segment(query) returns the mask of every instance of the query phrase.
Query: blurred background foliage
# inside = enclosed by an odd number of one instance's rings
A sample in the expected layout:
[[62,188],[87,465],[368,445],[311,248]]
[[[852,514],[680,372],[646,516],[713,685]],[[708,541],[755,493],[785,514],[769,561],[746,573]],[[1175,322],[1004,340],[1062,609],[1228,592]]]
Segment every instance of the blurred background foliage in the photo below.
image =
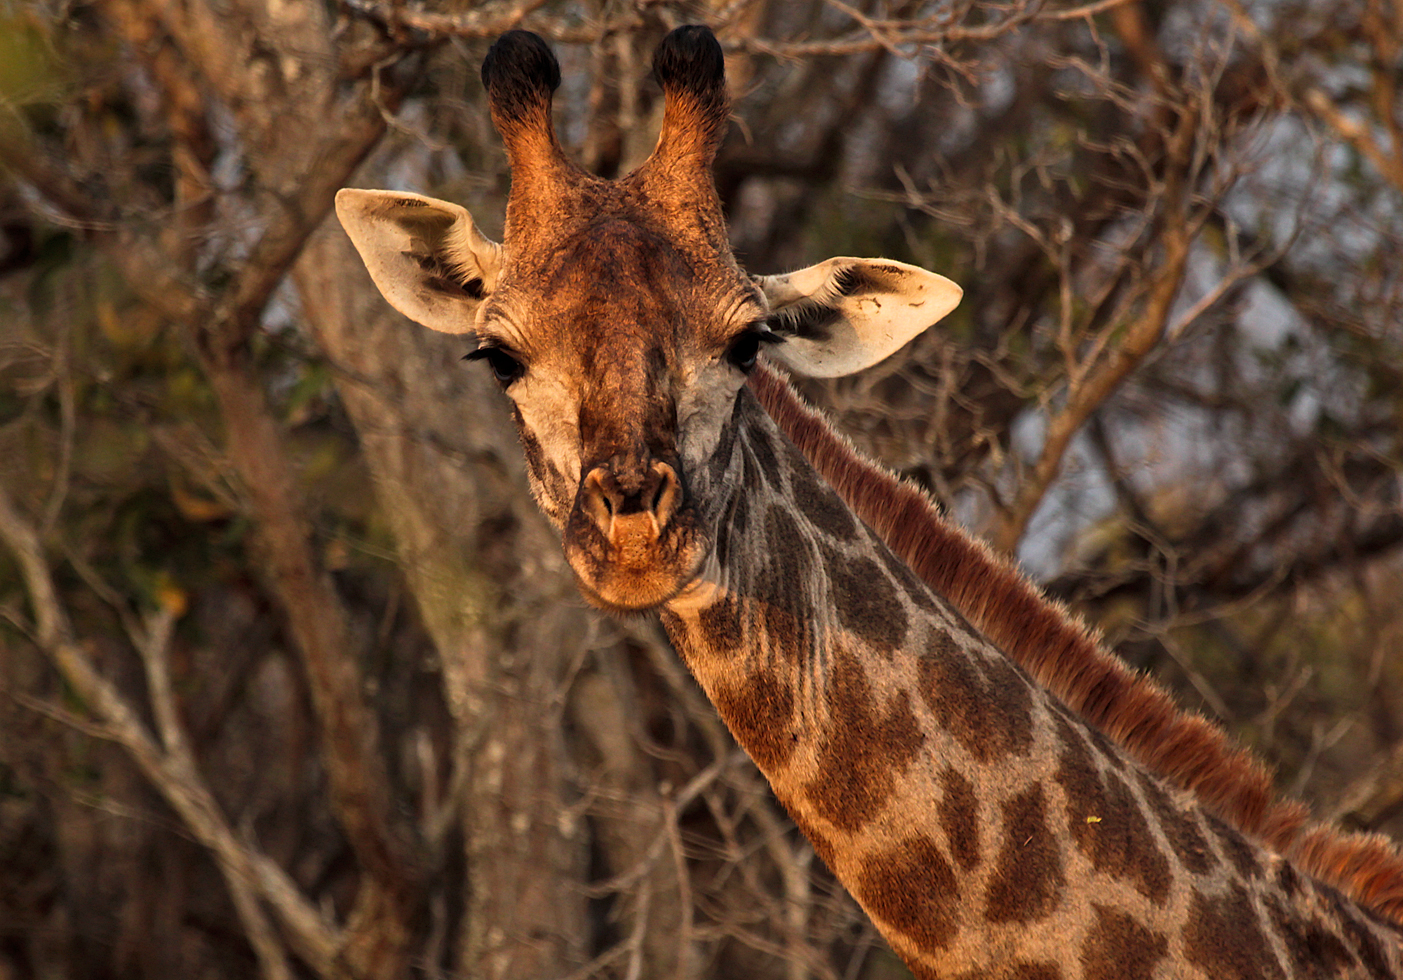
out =
[[1403,689],[1400,473],[1403,397],[1403,7],[1389,0],[1056,0],[396,3],[292,0],[13,0],[0,8],[0,708],[0,977],[892,977],[906,975],[789,823],[649,621],[613,622],[582,607],[550,533],[530,504],[504,403],[485,374],[459,362],[465,344],[410,326],[383,305],[327,209],[340,185],[406,188],[460,201],[497,236],[508,178],[476,75],[490,39],[517,25],[550,37],[565,68],[556,121],[568,150],[604,176],[625,172],[651,150],[660,106],[647,71],[653,45],[676,23],[709,22],[726,45],[736,119],[716,166],[738,256],[752,272],[773,272],[841,254],[888,255],[944,272],[966,288],[956,313],[889,363],[856,378],[804,387],[862,447],[922,486],[1094,624],[1121,653],[1259,750],[1318,814],[1403,837]]

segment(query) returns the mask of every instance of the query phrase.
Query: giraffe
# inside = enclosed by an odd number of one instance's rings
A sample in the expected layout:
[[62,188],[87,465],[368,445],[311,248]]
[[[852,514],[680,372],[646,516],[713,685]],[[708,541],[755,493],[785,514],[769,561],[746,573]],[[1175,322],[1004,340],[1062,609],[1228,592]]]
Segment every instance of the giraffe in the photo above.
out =
[[494,43],[481,68],[490,110],[513,172],[502,244],[488,240],[461,206],[411,193],[342,189],[337,214],[386,301],[413,320],[439,331],[466,334],[505,392],[517,425],[533,497],[561,534],[564,553],[585,599],[615,614],[657,611],[674,646],[803,833],[918,978],[1403,978],[1403,860],[1387,842],[1307,826],[1300,806],[1272,798],[1266,772],[1207,723],[1179,712],[1151,682],[1135,676],[1007,564],[944,520],[924,496],[861,458],[793,393],[780,371],[835,377],[875,364],[953,310],[962,292],[949,279],[899,262],[838,257],[783,276],[747,276],[731,254],[710,168],[729,115],[722,51],[709,29],[693,26],[673,30],[656,49],[653,72],[665,95],[662,131],[650,159],[616,182],[589,175],[565,156],[551,126],[551,99],[561,75],[551,50],[537,35],[513,30]]

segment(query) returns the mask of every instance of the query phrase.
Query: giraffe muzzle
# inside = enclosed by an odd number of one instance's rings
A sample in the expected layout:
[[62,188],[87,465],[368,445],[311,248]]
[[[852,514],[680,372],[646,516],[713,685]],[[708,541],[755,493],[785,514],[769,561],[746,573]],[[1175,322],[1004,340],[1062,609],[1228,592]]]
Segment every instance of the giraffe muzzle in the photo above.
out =
[[653,460],[646,470],[621,477],[611,465],[596,466],[585,475],[581,487],[581,507],[613,548],[623,547],[632,542],[643,543],[659,539],[682,503],[683,497],[681,482],[674,468],[661,460]]
[[689,521],[684,519],[685,490],[679,472],[667,462],[655,459],[642,466],[615,460],[590,468],[581,481],[576,505],[565,532],[565,553],[586,595],[601,606],[618,611],[634,611],[654,607],[678,592],[695,573],[697,542]]

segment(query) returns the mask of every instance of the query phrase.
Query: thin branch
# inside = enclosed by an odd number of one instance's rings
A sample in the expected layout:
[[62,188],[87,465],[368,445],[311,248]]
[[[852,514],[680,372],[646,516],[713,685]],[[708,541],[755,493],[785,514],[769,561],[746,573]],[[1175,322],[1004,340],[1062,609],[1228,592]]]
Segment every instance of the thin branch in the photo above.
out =
[[1390,814],[1403,809],[1403,741],[1398,741],[1387,755],[1362,775],[1350,782],[1338,795],[1337,802],[1329,816],[1332,821],[1351,818],[1364,827],[1375,828]]
[[[520,27],[527,17],[545,5],[546,0],[524,0],[506,9],[481,9],[455,14],[444,14],[409,9],[398,3],[378,3],[373,0],[340,0],[341,6],[352,15],[363,19],[381,28],[405,46],[413,46],[416,42],[408,36],[411,31],[423,36],[422,44],[435,43],[447,38],[478,39],[493,38],[507,31]],[[579,30],[566,29],[561,23],[532,23],[533,28],[557,41],[566,41]],[[604,34],[600,31],[585,38],[591,42],[598,41]]]
[[[1196,120],[1196,112],[1185,110],[1171,139],[1162,211],[1166,220],[1160,237],[1164,250],[1163,262],[1145,300],[1144,307],[1130,325],[1120,344],[1094,363],[1084,358],[1081,364],[1082,377],[1070,379],[1066,404],[1049,420],[1043,446],[1031,472],[1023,480],[1013,501],[1001,512],[994,536],[995,546],[1011,554],[1024,532],[1028,522],[1059,472],[1071,440],[1092,412],[1104,402],[1147,357],[1168,330],[1172,306],[1186,272],[1191,240],[1187,217],[1180,212],[1185,191],[1175,170],[1187,160]],[[1102,342],[1109,336],[1109,329],[1101,335]]]
[[1063,11],[1046,11],[1039,14],[1036,19],[1046,21],[1068,21],[1078,19],[1091,19],[1096,15],[1130,3],[1137,3],[1141,0],[1098,0],[1098,2],[1089,3],[1077,8]]
[[1238,29],[1258,46],[1264,65],[1278,92],[1313,115],[1369,161],[1396,190],[1403,192],[1403,126],[1395,116],[1397,109],[1396,91],[1387,66],[1394,63],[1400,43],[1396,36],[1397,30],[1383,27],[1380,18],[1367,16],[1363,20],[1364,31],[1380,56],[1372,74],[1375,112],[1369,122],[1382,125],[1390,135],[1391,147],[1386,147],[1375,140],[1370,125],[1353,118],[1340,110],[1330,96],[1318,86],[1306,85],[1293,96],[1289,87],[1282,82],[1280,71],[1282,60],[1280,49],[1264,33],[1240,0],[1224,0]]
[[[1028,0],[1010,6],[1007,16],[975,27],[961,24],[962,8],[923,18],[880,19],[870,17],[841,0],[824,0],[856,22],[860,29],[835,38],[808,40],[763,39],[727,30],[735,18],[730,10],[717,19],[723,45],[728,51],[767,55],[788,60],[825,56],[847,56],[885,50],[905,59],[956,43],[987,43],[1037,21],[1064,21],[1088,19],[1132,0],[1101,0],[1065,10],[1043,11],[1041,0]],[[427,43],[445,38],[486,39],[520,26],[544,4],[544,0],[527,0],[505,10],[477,10],[453,14],[431,13],[368,0],[340,0],[345,9],[398,37],[414,31]],[[640,14],[635,8],[629,8],[609,21],[595,21],[580,27],[575,19],[531,17],[530,28],[558,43],[591,45],[640,25]]]
[[67,497],[71,475],[76,426],[76,415],[73,380],[70,367],[70,330],[64,325],[59,328],[59,338],[53,356],[55,365],[54,382],[60,409],[60,423],[58,435],[58,451],[53,482],[45,506],[40,528],[40,534],[48,534],[55,526]]
[[1353,147],[1363,156],[1370,161],[1382,176],[1399,191],[1403,193],[1403,155],[1391,153],[1372,138],[1370,128],[1365,123],[1351,118],[1337,108],[1333,100],[1320,88],[1309,88],[1304,92],[1303,103],[1341,139]]
[[175,601],[166,601],[158,611],[145,617],[144,627],[133,639],[143,662],[153,712],[165,751],[183,757],[191,755],[180,721],[170,677],[168,653],[179,609]]
[[[311,692],[335,813],[363,871],[359,898],[381,909],[380,922],[364,917],[355,921],[367,931],[401,938],[405,932],[391,918],[407,916],[418,865],[410,849],[413,838],[392,808],[377,719],[366,700],[346,612],[327,571],[317,559],[294,464],[260,383],[246,357],[234,355],[216,357],[203,350],[203,366],[215,392],[227,430],[229,457],[241,478],[252,507],[268,579],[290,623]],[[392,958],[403,953],[369,944]]]
[[[156,744],[137,713],[112,684],[102,677],[73,635],[68,616],[60,600],[37,533],[16,511],[7,491],[0,486],[0,534],[18,561],[35,617],[35,641],[99,720],[100,728],[89,732],[104,735],[121,745],[199,841],[214,853],[265,977],[271,980],[291,980],[293,975],[280,942],[258,899],[273,906],[299,955],[322,977],[341,976],[337,962],[340,939],[336,932],[302,897],[296,885],[273,862],[241,842],[225,822],[211,792],[204,784],[181,735],[163,748]],[[150,636],[151,669],[163,674],[160,629]],[[169,696],[169,678],[157,676],[157,682]],[[174,715],[173,704],[157,710]]]

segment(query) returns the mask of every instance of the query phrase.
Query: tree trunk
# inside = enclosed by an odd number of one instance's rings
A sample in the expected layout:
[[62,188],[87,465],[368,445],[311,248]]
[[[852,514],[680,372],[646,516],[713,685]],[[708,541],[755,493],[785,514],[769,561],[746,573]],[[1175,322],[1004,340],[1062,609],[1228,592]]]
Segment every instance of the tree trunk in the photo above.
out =
[[[584,636],[579,610],[554,611],[570,588],[561,560],[543,562],[539,556],[552,554],[547,530],[530,511],[519,461],[502,451],[513,443],[506,412],[485,378],[458,363],[464,343],[413,327],[387,310],[377,295],[356,280],[357,259],[337,227],[326,227],[314,238],[296,269],[296,279],[311,328],[338,372],[340,393],[362,441],[382,506],[394,530],[404,573],[439,655],[456,742],[451,768],[462,781],[445,800],[445,817],[460,823],[467,866],[467,906],[454,969],[481,978],[550,977],[585,960],[585,901],[578,884],[585,862],[584,833],[563,816],[571,803],[570,772],[560,726],[564,675]],[[430,829],[433,845],[452,835]]]

